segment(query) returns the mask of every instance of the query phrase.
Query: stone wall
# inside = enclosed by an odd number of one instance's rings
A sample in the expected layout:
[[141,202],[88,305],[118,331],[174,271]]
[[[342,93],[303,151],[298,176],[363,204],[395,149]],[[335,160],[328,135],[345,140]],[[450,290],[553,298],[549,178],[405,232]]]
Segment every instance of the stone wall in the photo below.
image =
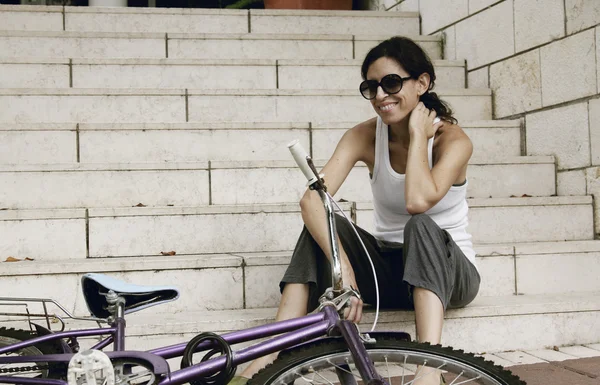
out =
[[[600,195],[600,59],[600,0],[372,0],[372,8],[391,11],[419,12],[421,16],[421,34],[426,35],[442,35],[444,39],[444,59],[466,59],[469,88],[488,87],[494,91],[494,119],[524,119],[523,155],[555,155],[557,162],[557,190],[559,195]],[[600,205],[596,204],[596,232],[600,234]]]

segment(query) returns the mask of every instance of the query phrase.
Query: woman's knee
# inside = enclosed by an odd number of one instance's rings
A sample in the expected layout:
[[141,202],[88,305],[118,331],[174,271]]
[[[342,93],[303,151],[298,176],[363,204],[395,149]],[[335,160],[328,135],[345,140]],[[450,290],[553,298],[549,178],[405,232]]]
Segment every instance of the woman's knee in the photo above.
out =
[[405,234],[416,230],[417,231],[433,226],[437,226],[437,224],[433,221],[429,215],[422,213],[420,214],[416,214],[411,217],[406,224],[404,230]]

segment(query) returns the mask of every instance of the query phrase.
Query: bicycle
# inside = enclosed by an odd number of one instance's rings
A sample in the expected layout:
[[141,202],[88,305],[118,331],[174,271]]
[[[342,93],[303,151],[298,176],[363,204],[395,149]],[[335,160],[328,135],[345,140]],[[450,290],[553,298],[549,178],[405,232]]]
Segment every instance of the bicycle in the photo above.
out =
[[[0,383],[32,385],[155,385],[177,385],[188,383],[195,385],[225,385],[235,373],[237,366],[269,354],[280,352],[276,360],[249,380],[249,385],[329,384],[352,385],[379,385],[412,384],[430,373],[442,373],[442,380],[450,384],[525,385],[519,378],[503,368],[481,358],[450,347],[413,342],[409,334],[402,332],[379,332],[361,333],[356,325],[341,316],[350,299],[359,295],[353,288],[343,288],[331,196],[327,193],[322,176],[318,174],[309,156],[296,142],[288,146],[309,182],[309,188],[318,191],[326,210],[332,250],[332,286],[321,296],[318,312],[306,316],[224,334],[202,333],[186,342],[145,351],[131,351],[125,349],[125,315],[152,306],[177,299],[179,293],[175,288],[131,285],[101,274],[87,274],[82,277],[82,288],[91,317],[75,317],[61,305],[50,299],[28,298],[0,298],[5,303],[38,302],[43,303],[47,327],[30,322],[35,328],[34,332],[0,328]],[[47,303],[53,303],[70,318],[97,322],[108,326],[89,329],[65,330],[62,318],[47,311]],[[87,350],[79,351],[78,337],[103,336],[102,340]],[[267,338],[272,338],[233,352],[232,345]],[[50,318],[57,318],[63,325],[61,331],[51,331]],[[179,370],[172,370],[166,360],[181,357]],[[194,364],[194,354],[204,353],[200,361]],[[112,343],[114,351],[103,351]],[[436,371],[426,371],[422,369],[435,367]]]

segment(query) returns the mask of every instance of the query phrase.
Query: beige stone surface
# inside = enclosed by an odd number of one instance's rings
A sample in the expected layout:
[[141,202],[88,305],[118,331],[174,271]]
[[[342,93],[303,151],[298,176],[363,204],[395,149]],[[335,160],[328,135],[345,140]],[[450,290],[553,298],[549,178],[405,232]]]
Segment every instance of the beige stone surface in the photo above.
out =
[[489,67],[484,67],[477,70],[469,71],[467,75],[468,85],[469,88],[490,88],[489,79]]
[[[163,304],[148,311],[142,311],[138,314],[148,314],[153,311],[164,314],[180,314],[195,311],[238,309],[243,307],[243,273],[241,267],[226,267],[222,268],[207,268],[164,270],[115,272],[109,272],[115,278],[138,284],[176,286],[180,291],[180,297],[175,301]],[[78,301],[78,314],[84,313],[84,301]]]
[[76,132],[62,131],[0,131],[0,164],[29,164],[62,163],[75,163],[77,160],[76,137]]
[[246,308],[270,308],[278,306],[281,296],[279,289],[279,282],[283,276],[288,264],[283,265],[257,266],[247,266],[245,269],[245,288]]
[[[513,23],[513,13],[512,0],[508,0],[460,22],[456,26],[456,53],[457,57],[466,59],[468,69],[476,68],[494,61],[502,59],[515,54],[514,42]],[[444,11],[446,7],[441,7],[440,12]],[[476,35],[473,31],[477,31]]]
[[[593,195],[595,199],[600,199],[600,168],[596,167],[592,167],[587,169],[586,170],[586,183],[587,181],[586,189],[586,193]],[[597,204],[594,209],[595,213],[595,232],[600,234],[600,208]]]
[[192,33],[248,33],[248,18],[247,11],[241,10],[176,9],[168,10],[155,8],[139,9],[132,10],[130,7],[126,13],[105,11],[99,12],[81,12],[75,7],[67,7],[65,15],[65,30],[70,31],[115,32]]
[[490,66],[490,87],[494,93],[494,117],[500,118],[518,114],[528,111],[541,108],[542,104],[542,92],[539,50],[534,50],[529,52],[519,55]]
[[515,45],[516,52],[520,52],[565,36],[564,29],[564,0],[514,0]]
[[513,256],[487,256],[485,257],[478,257],[476,261],[481,280],[480,288],[478,296],[511,295],[515,293],[515,284],[514,261]]
[[487,7],[494,5],[503,0],[469,0],[469,14],[472,14],[481,10]]
[[420,1],[421,25],[422,34],[429,34],[454,22],[469,15],[468,0],[429,0],[429,1]]
[[567,195],[578,196],[586,195],[586,175],[584,170],[576,170],[572,171],[563,171],[557,173],[557,194],[563,196]]
[[[511,201],[523,202],[523,206],[478,207],[473,205],[473,200],[469,200],[469,230],[473,237],[474,242],[480,244],[518,242],[539,242],[565,240],[588,240],[593,238],[593,214],[591,205],[584,205],[562,204],[549,206],[541,205],[527,205],[533,198],[507,198]],[[373,221],[372,207],[358,205],[356,213],[356,224],[370,231],[374,228]],[[480,200],[484,202],[491,202],[495,200]],[[545,200],[550,198],[537,198]]]
[[[83,307],[75,305],[78,302],[84,306],[79,280],[81,278],[74,274],[61,276],[60,284],[57,284],[58,276],[38,274],[40,275],[10,276],[4,276],[0,277],[0,289],[8,297],[35,298],[46,298],[53,299],[65,307],[68,311],[72,312],[78,307]],[[43,306],[31,303],[29,312],[39,312],[43,313]],[[49,312],[56,312],[60,314],[58,309],[53,305],[48,305]],[[3,311],[15,311],[15,308],[20,308],[13,306],[11,310],[6,307],[2,307]],[[86,327],[91,328],[97,325],[93,323],[88,323]],[[89,315],[89,312],[79,313]],[[59,325],[51,325],[54,327]]]
[[[444,44],[443,48],[444,56],[447,59],[453,60],[454,59],[458,59],[456,52],[456,26],[452,25],[441,32],[444,36],[444,41],[443,39]],[[463,59],[465,58],[460,58]]]
[[502,207],[491,209],[470,207],[469,231],[472,233],[474,241],[482,243],[513,242],[522,242],[564,240],[591,239],[592,212],[591,207],[582,205],[573,206],[566,205],[549,208],[544,206],[518,207]]
[[132,64],[116,64],[112,65],[102,64],[95,65],[89,64],[80,64],[74,65],[72,70],[73,88],[149,88],[153,89],[170,88],[194,88],[217,89],[221,88],[242,89],[276,89],[276,69],[274,60],[270,65],[237,64],[207,65],[182,65],[175,62],[172,66],[167,59],[161,64],[136,65]]
[[305,190],[305,179],[298,168],[278,168],[258,167],[249,169],[242,168],[224,169],[216,169],[211,171],[211,191],[213,204],[241,204],[298,202]]
[[296,11],[293,15],[279,12],[275,13],[270,10],[253,10],[250,14],[250,25],[252,33],[266,33],[279,34],[283,33],[304,34],[372,34],[407,35],[419,35],[419,19],[417,14],[382,13],[342,12],[312,11]]
[[[86,130],[80,132],[80,156],[82,162],[111,162],[115,163],[128,162],[155,162],[159,161],[172,162],[266,160],[284,160],[291,159],[286,145],[297,138],[306,150],[310,147],[308,129],[259,129],[212,129],[177,129],[133,130],[125,128],[104,131]],[[0,141],[0,149],[4,146]]]
[[12,256],[16,258],[23,259],[27,257],[38,260],[76,258],[86,258],[86,228],[85,219],[82,217],[70,219],[47,219],[14,221],[10,220],[0,220],[0,231],[2,235],[0,239],[0,255],[5,257]]
[[596,278],[600,273],[600,257],[595,253],[576,253],[562,254],[554,253],[552,254],[528,255],[517,255],[516,260],[517,289],[519,294],[536,294],[578,292],[592,292],[600,290],[600,283]]
[[[390,37],[389,35],[384,35],[372,37],[366,35],[364,36],[355,36],[354,47],[354,58],[361,60],[363,60],[367,53],[380,42]],[[444,58],[442,54],[442,49],[441,42],[434,36],[427,36],[421,35],[411,37],[422,47],[432,60],[440,59]]]
[[5,88],[69,88],[69,69],[68,65],[54,64],[16,64],[2,63],[0,66],[0,87]]
[[362,80],[360,72],[360,62],[355,65],[327,65],[322,63],[311,65],[294,65],[290,64],[278,65],[278,84],[280,89],[354,89],[358,90],[358,86]]
[[468,173],[469,187],[467,193],[467,197],[475,197],[479,198],[521,196],[525,194],[532,196],[547,196],[555,194],[555,167],[553,163],[527,164],[519,164],[515,162],[515,164],[494,164],[470,165]]
[[87,58],[129,58],[133,57],[154,58],[166,58],[165,37],[157,34],[148,34],[144,37],[139,36],[133,37],[123,34],[119,36],[115,35],[108,37],[93,33],[50,33],[30,32],[32,33],[8,34],[0,34],[0,52],[6,57]]
[[6,170],[0,171],[0,182],[7,187],[0,192],[0,200],[4,206],[13,209],[99,207],[131,207],[141,203],[147,206],[193,206],[209,204],[209,176],[207,170],[178,170],[176,163],[171,169],[161,170],[130,169],[127,165],[110,170],[85,171],[70,167],[61,167],[62,169],[44,171],[42,167],[37,167],[41,171],[29,171],[21,170],[13,172]]
[[385,0],[385,4],[388,10],[392,11],[407,12],[419,12],[420,0],[406,0],[401,2],[398,0]]
[[600,44],[597,43],[600,39],[600,29],[596,27],[595,31],[596,31],[596,56],[597,76],[597,90],[599,94],[600,92]]
[[584,346],[566,346],[561,348],[561,352],[572,355],[578,358],[583,358],[596,357],[600,356],[600,351]]
[[[161,251],[173,250],[180,254],[227,252],[247,252],[288,250],[292,248],[302,227],[299,210],[295,212],[256,212],[244,214],[168,215],[156,216],[93,217],[92,211],[89,224],[90,244],[90,257],[106,256],[160,255]],[[281,229],[299,229],[296,231],[281,231]]]
[[561,107],[550,110],[529,114],[526,118],[526,139],[528,155],[552,155],[556,157],[558,170],[590,166],[590,150],[587,103],[578,103],[578,104]]
[[61,11],[61,7],[48,7],[49,12],[44,12],[39,9],[38,10],[30,11],[23,9],[21,5],[8,8],[4,8],[0,10],[0,24],[3,30],[26,31],[61,31],[63,28],[63,24]]
[[[191,92],[189,98],[189,120],[195,122],[226,121],[257,121],[279,122],[300,121],[323,122],[345,122],[350,121],[359,122],[375,116],[372,106],[354,90],[341,90],[329,95],[318,90],[286,93],[282,90],[270,94],[248,93],[244,95],[230,95],[205,92],[201,93]],[[491,97],[487,95],[488,91],[470,90],[441,90],[438,95],[451,106],[458,120],[485,120],[491,118]]]
[[[0,121],[10,123],[80,122],[97,123],[126,122],[185,122],[185,99],[183,95],[127,95],[122,94],[102,95],[98,92],[94,94],[77,93],[57,95],[47,94],[20,94],[16,92],[11,95],[0,95]],[[36,106],[35,111],[30,106]]]
[[473,143],[473,153],[471,161],[482,160],[502,159],[509,156],[521,156],[520,141],[520,126],[503,128],[497,127],[476,128],[462,127]]
[[[460,121],[459,124],[471,140],[474,146],[472,160],[483,160],[504,159],[508,156],[521,156],[520,132],[520,128],[519,124],[514,122],[510,125],[504,126],[498,126],[500,121],[490,122],[476,122]],[[313,130],[313,142],[312,146],[315,159],[328,159],[333,152],[339,140],[345,131],[355,125],[355,121],[346,123],[340,123],[339,126],[329,128],[312,125],[319,128]]]
[[511,352],[501,352],[495,353],[495,355],[519,365],[533,364],[540,363],[545,363],[546,361],[527,353],[520,351],[513,351]]
[[600,165],[600,99],[593,99],[588,102],[589,116],[589,127],[590,131],[591,151],[591,159],[592,165]]
[[353,43],[348,35],[339,35],[344,39],[336,40],[324,40],[296,39],[254,39],[248,38],[241,41],[236,34],[226,39],[219,39],[198,35],[197,39],[191,38],[183,39],[176,37],[169,37],[168,52],[168,58],[230,59],[312,59],[316,58],[329,59],[353,59]]
[[552,349],[542,349],[536,350],[527,351],[527,353],[546,361],[562,361],[566,360],[575,359],[576,357],[572,355],[566,354],[560,351],[556,351]]
[[597,75],[594,30],[589,30],[552,43],[541,48],[542,101],[544,106],[548,106],[595,94],[597,90]]
[[566,18],[566,24],[567,34],[571,34],[600,23],[600,8],[596,0],[565,0]]

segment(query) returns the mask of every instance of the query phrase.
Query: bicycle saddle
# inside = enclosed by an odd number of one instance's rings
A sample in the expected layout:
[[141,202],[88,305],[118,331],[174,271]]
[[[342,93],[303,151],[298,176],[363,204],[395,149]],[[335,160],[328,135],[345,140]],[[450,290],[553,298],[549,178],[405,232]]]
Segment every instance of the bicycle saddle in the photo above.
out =
[[168,286],[150,286],[129,284],[125,282],[103,274],[93,273],[89,273],[82,276],[82,285],[83,293],[88,309],[93,316],[99,318],[108,318],[110,314],[107,309],[108,305],[106,298],[106,294],[111,290],[125,299],[125,314],[141,310],[148,307],[175,300],[179,297],[179,292],[177,288]]

